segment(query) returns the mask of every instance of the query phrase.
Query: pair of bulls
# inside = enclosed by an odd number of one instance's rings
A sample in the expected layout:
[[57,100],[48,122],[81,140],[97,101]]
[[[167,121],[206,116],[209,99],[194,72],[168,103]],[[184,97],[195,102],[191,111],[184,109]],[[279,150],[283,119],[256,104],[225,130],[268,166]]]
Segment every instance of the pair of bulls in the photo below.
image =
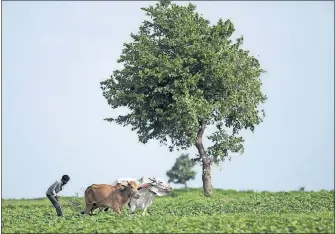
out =
[[144,182],[144,178],[137,180],[136,179],[131,181],[125,180],[119,180],[114,183],[116,185],[102,184],[94,184],[88,187],[85,191],[85,199],[86,207],[82,214],[92,214],[94,210],[98,208],[102,210],[110,208],[117,214],[121,214],[121,210],[123,206],[128,204],[130,208],[131,213],[133,213],[138,209],[144,209],[142,215],[145,215],[147,209],[153,202],[156,196],[163,196],[168,194],[172,190],[171,186],[164,182],[156,179],[149,177],[147,183]]

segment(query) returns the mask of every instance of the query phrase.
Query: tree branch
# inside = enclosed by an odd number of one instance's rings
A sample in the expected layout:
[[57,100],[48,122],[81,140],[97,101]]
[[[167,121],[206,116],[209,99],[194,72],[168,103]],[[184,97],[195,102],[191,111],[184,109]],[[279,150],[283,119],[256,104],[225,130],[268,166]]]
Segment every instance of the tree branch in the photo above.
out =
[[203,140],[203,136],[206,125],[206,121],[203,119],[201,120],[199,120],[199,131],[198,129],[196,144],[195,144],[198,150],[200,157],[204,163],[205,162],[209,163],[211,162],[208,162],[208,158],[205,151],[202,140]]

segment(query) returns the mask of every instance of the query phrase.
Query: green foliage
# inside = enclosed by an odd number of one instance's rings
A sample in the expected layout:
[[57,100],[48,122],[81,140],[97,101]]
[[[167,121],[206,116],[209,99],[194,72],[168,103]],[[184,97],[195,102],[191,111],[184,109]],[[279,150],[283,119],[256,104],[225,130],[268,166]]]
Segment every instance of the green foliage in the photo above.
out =
[[182,154],[181,156],[177,158],[175,163],[171,169],[166,173],[169,178],[168,183],[172,182],[177,184],[181,184],[185,185],[186,188],[187,186],[187,181],[188,181],[195,178],[196,172],[192,170],[196,163],[192,160],[190,159],[188,154]]
[[[114,70],[110,78],[100,83],[103,94],[111,108],[126,107],[131,111],[127,114],[105,119],[124,126],[131,126],[132,130],[137,132],[140,142],[146,143],[151,139],[158,139],[161,144],[168,145],[171,151],[175,149],[185,149],[195,144],[199,127],[203,124],[217,126],[217,131],[208,138],[214,143],[208,150],[207,155],[213,163],[218,163],[228,156],[229,151],[239,153],[243,152],[243,139],[237,136],[242,128],[253,130],[263,119],[265,113],[257,108],[266,100],[266,96],[262,94],[260,77],[263,72],[257,59],[242,48],[243,36],[234,41],[230,39],[235,30],[233,23],[229,20],[224,21],[220,19],[216,24],[210,25],[209,21],[195,11],[195,5],[180,6],[165,0],[153,6],[142,9],[149,18],[142,23],[137,34],[131,33],[131,42],[125,43],[118,62],[124,65],[122,69]],[[228,134],[225,128],[232,128],[232,134]]]
[[334,233],[334,191],[308,192],[262,192],[258,193],[250,191],[240,192],[232,190],[213,190],[212,198],[205,198],[200,189],[184,189],[180,190],[174,190],[171,196],[157,198],[149,210],[149,216],[142,217],[140,213],[130,217],[128,208],[124,208],[119,218],[111,212],[97,212],[92,216],[84,216],[78,215],[78,209],[72,202],[83,204],[83,198],[74,197],[70,198],[62,197],[60,201],[64,210],[64,217],[58,218],[53,207],[46,199],[40,200],[3,200],[2,209],[2,232],[7,233],[104,233],[141,233],[145,232],[156,233],[186,232],[191,233],[199,232],[216,233],[243,233],[247,232],[258,233],[270,232],[293,233]]

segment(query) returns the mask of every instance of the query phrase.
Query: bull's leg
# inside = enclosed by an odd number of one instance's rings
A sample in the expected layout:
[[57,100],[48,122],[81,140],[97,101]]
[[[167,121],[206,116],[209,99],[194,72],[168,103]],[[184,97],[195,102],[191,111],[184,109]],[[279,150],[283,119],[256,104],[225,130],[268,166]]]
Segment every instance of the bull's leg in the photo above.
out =
[[90,211],[91,215],[93,215],[94,210],[98,208],[96,204],[93,204],[93,205]]
[[136,209],[136,205],[130,205],[130,213],[133,214],[134,214]]
[[142,215],[143,216],[145,216],[146,215],[147,207],[145,207],[143,212]]
[[84,212],[84,214],[89,214],[89,213],[92,209],[94,205],[92,204],[86,204],[86,208]]
[[121,215],[121,211],[119,206],[118,206],[113,210],[119,215]]
[[112,208],[116,214],[121,215],[121,212],[119,204],[118,204],[115,202],[112,207]]

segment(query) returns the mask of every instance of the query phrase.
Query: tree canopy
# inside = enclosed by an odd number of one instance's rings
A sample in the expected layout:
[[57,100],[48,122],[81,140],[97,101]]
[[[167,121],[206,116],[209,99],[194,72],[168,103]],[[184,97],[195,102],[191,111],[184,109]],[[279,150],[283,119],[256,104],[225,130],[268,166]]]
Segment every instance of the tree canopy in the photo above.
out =
[[[197,14],[195,5],[180,6],[165,0],[153,5],[142,9],[149,18],[141,24],[137,33],[131,33],[131,42],[125,43],[121,55],[117,62],[122,64],[124,68],[114,70],[110,78],[100,83],[103,94],[111,108],[128,107],[129,113],[105,120],[125,126],[131,126],[132,130],[137,132],[140,142],[145,143],[152,139],[159,140],[161,144],[169,146],[170,150],[186,149],[195,145],[199,152],[199,156],[196,160],[203,164],[205,171],[210,171],[210,165],[221,161],[230,156],[229,152],[243,153],[243,139],[239,135],[241,129],[249,129],[254,132],[254,127],[263,121],[264,111],[259,109],[259,104],[264,103],[267,97],[261,92],[261,84],[260,75],[265,72],[260,66],[259,61],[246,50],[242,49],[243,41],[242,36],[233,41],[231,37],[235,30],[233,23],[229,20],[224,21],[220,19],[213,25],[201,15]],[[213,142],[206,150],[202,142],[205,129],[209,125],[216,125],[216,131],[207,137]],[[204,171],[203,180],[207,177],[207,188],[211,178]]]

